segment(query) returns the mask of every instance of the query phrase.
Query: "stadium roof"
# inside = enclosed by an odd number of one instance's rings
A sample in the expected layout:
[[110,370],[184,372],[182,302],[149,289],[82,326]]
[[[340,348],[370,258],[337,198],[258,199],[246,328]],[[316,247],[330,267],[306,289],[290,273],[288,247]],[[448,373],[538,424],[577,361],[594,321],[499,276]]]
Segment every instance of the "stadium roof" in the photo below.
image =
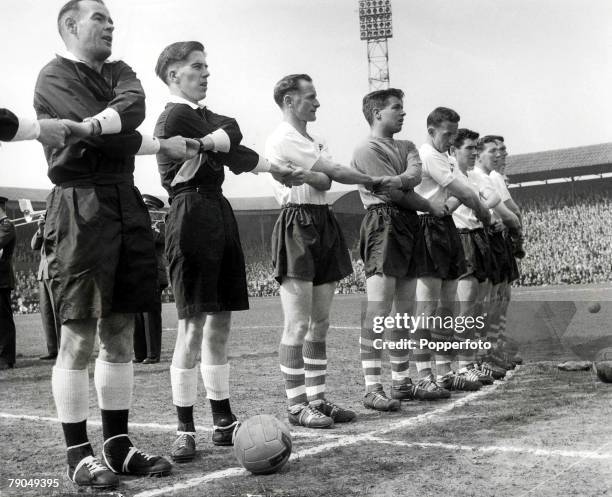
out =
[[542,181],[559,178],[566,178],[587,175],[594,175],[612,172],[612,142],[593,145],[509,156],[507,160],[506,174],[511,183],[520,183],[530,181]]

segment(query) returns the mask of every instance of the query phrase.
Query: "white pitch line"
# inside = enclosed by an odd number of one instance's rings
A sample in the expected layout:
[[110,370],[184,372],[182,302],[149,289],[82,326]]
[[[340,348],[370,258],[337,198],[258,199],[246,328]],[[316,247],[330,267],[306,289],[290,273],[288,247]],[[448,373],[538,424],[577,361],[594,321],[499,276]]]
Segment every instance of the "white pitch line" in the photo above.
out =
[[[560,469],[550,476],[545,479],[537,485],[531,489],[521,494],[519,497],[523,497],[527,495],[532,493],[544,485],[551,480],[555,479],[561,475],[567,475],[568,471],[573,468],[583,463],[584,461],[583,459],[579,459],[566,467]],[[597,450],[599,451],[608,446],[612,442],[608,442],[601,446]]]
[[[403,428],[410,427],[430,421],[432,417],[451,411],[456,407],[464,405],[496,390],[504,382],[498,381],[493,385],[459,399],[429,413],[400,421],[387,429],[375,430],[357,435],[348,435],[331,442],[322,444],[299,451],[294,451],[290,457],[290,461],[314,455],[340,447],[352,445],[362,442],[366,442],[373,437]],[[211,481],[236,476],[240,476],[248,474],[244,469],[235,467],[219,472],[215,472],[199,477],[193,478],[181,483],[135,494],[133,497],[155,497],[174,492],[178,489],[187,489]],[[512,377],[511,371],[507,375],[508,380]]]
[[[492,386],[467,395],[439,408],[432,411],[399,421],[391,427],[373,432],[372,435],[381,434],[385,434],[403,428],[412,427],[429,421],[433,418],[438,417],[466,404],[482,397],[486,396],[495,390],[501,385],[506,382],[498,380]],[[505,379],[506,381],[511,379],[514,375],[514,371],[507,371]]]
[[[211,481],[240,476],[244,476],[249,474],[245,469],[236,467],[230,468],[213,472],[198,478],[192,478],[181,483],[177,483],[169,487],[163,487],[158,489],[150,490],[134,494],[134,497],[153,497],[162,495],[180,490],[186,490]],[[203,491],[201,495],[205,495]]]
[[[41,422],[59,423],[58,418],[44,417],[24,414],[0,413],[0,418],[9,419],[17,419]],[[129,423],[129,428],[144,428],[161,431],[176,431],[176,426],[174,425],[153,423]],[[101,420],[93,419],[88,419],[86,424],[93,426],[101,426]],[[199,426],[195,430],[205,432],[211,432],[212,428]]]
[[[45,417],[22,414],[4,413],[0,412],[0,418],[24,420],[39,422],[59,423],[58,418]],[[170,424],[146,423],[129,423],[129,429],[147,429],[168,432],[176,432],[176,425]],[[340,434],[329,434],[315,433],[303,431],[292,431],[292,437],[297,438],[337,439],[343,435]],[[206,433],[212,432],[212,427],[196,426],[196,431]],[[93,419],[88,419],[87,422],[89,426],[101,426],[101,420]]]
[[[233,467],[225,470],[213,472],[203,476],[189,479],[184,482],[157,489],[144,491],[136,494],[132,497],[155,497],[175,492],[178,490],[185,490],[215,480],[223,479],[238,476],[245,476],[250,474],[245,469],[237,467]],[[297,452],[292,453],[289,460],[290,461],[317,454],[324,452],[330,449],[354,444],[363,441],[367,440],[367,434],[357,435],[341,437],[337,441],[317,446]]]
[[612,453],[600,453],[592,451],[574,451],[570,450],[538,449],[521,447],[501,446],[487,446],[481,447],[462,445],[450,444],[438,442],[433,443],[419,442],[409,442],[389,440],[383,439],[379,437],[372,437],[368,440],[374,442],[389,445],[411,448],[436,448],[448,450],[458,450],[471,452],[492,453],[508,453],[529,454],[537,456],[553,457],[555,456],[560,457],[590,459],[598,460],[607,459],[612,459]]

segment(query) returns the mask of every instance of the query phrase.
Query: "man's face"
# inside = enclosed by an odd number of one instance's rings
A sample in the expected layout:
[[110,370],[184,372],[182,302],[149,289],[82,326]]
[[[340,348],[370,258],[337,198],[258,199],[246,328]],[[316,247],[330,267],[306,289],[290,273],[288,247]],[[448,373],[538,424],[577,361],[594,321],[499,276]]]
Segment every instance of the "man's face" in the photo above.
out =
[[104,61],[111,55],[114,25],[107,8],[103,5],[93,1],[87,0],[79,3],[79,10],[75,17],[75,31],[76,45],[79,50],[93,59],[99,61]]
[[298,84],[299,85],[299,89],[291,94],[291,108],[295,116],[302,121],[311,122],[316,120],[316,112],[320,104],[317,98],[317,94],[314,85],[310,82],[301,79]]
[[499,152],[499,158],[497,166],[497,171],[503,174],[505,170],[506,164],[507,150],[505,145],[503,141],[499,141],[495,142],[497,143],[497,147]]
[[454,154],[457,160],[458,165],[461,170],[465,172],[469,170],[473,169],[477,156],[476,144],[476,140],[469,139],[465,139],[460,147],[454,149]]
[[406,115],[403,109],[403,101],[395,96],[392,96],[387,99],[385,107],[383,109],[379,109],[377,113],[380,120],[381,125],[392,133],[397,133],[402,130],[404,116]]
[[184,62],[182,61],[174,66],[170,67],[169,74],[172,82],[177,85],[183,98],[195,103],[205,98],[207,91],[207,80],[210,75],[204,52],[200,51],[192,51]]
[[489,142],[484,145],[483,149],[479,155],[478,160],[487,174],[496,169],[500,155],[496,142]]
[[458,130],[458,123],[453,123],[449,121],[443,121],[438,127],[431,126],[428,128],[428,132],[432,139],[434,148],[440,152],[447,152]]

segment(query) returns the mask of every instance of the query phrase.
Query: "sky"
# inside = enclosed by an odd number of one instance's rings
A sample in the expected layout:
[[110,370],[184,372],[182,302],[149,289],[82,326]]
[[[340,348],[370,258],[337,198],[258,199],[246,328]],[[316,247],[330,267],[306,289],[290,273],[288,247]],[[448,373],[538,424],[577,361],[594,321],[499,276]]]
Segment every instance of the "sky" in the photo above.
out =
[[[391,86],[404,90],[406,115],[403,131],[395,137],[421,144],[426,140],[426,115],[440,105],[454,108],[461,116],[460,124],[485,134],[504,134],[511,155],[612,141],[612,2],[605,0],[392,0],[393,36],[388,43]],[[139,131],[150,134],[167,100],[167,88],[154,74],[156,59],[165,46],[175,41],[197,40],[206,45],[210,74],[206,104],[215,112],[237,118],[243,133],[243,143],[262,153],[267,136],[282,118],[271,96],[274,83],[289,73],[310,73],[321,101],[317,121],[308,126],[327,140],[330,151],[338,163],[349,164],[354,147],[368,135],[368,126],[361,112],[361,99],[368,91],[366,42],[359,39],[358,0],[107,0],[115,26],[112,58],[125,60],[137,73],[147,94],[147,116]],[[63,46],[56,29],[56,16],[64,0],[0,0],[0,51],[3,73],[0,83],[0,105],[20,115],[33,117],[32,96],[38,72]],[[0,149],[0,185],[50,189],[42,147],[38,142],[4,144]],[[272,195],[266,175],[243,174],[237,177],[228,171],[223,192],[232,197]],[[136,158],[135,182],[143,193],[163,194],[154,156]]]

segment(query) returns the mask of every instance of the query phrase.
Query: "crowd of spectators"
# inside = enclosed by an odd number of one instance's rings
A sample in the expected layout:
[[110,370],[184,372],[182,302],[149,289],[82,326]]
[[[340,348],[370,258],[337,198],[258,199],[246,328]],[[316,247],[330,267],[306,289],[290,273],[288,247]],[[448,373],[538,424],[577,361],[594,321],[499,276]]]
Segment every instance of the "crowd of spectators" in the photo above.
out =
[[23,314],[39,312],[39,302],[38,283],[35,272],[32,270],[27,271],[16,271],[15,273],[16,287],[11,294],[13,311],[15,313]]
[[521,275],[517,285],[524,286],[566,284],[583,284],[612,281],[612,197],[598,192],[574,196],[572,203],[566,196],[547,197],[537,198],[522,204],[526,256],[520,263]]
[[[521,276],[515,285],[526,286],[564,284],[583,284],[612,281],[612,194],[592,193],[571,196],[563,195],[535,197],[521,203],[526,257],[520,261]],[[19,241],[15,253],[15,262],[17,285],[12,295],[14,312],[19,313],[38,312],[38,286],[36,274],[40,255],[29,248],[31,234],[27,233],[21,236],[18,230]],[[251,246],[244,244],[249,295],[255,297],[270,297],[279,295],[279,286],[273,276],[269,246]],[[336,292],[340,294],[365,293],[365,279],[362,262],[358,256],[357,248],[351,250],[354,273],[340,282]],[[162,294],[162,301],[173,302],[172,290],[169,286]]]

